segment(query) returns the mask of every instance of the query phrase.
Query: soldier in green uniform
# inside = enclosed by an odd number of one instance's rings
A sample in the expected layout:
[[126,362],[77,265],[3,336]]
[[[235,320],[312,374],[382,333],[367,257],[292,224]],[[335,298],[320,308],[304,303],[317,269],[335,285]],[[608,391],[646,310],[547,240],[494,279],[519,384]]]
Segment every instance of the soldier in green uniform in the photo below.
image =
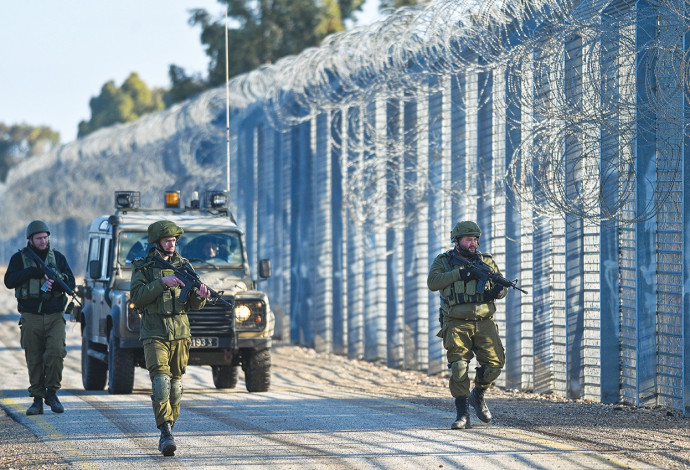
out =
[[154,264],[153,259],[156,254],[174,266],[182,266],[189,263],[175,251],[176,245],[184,230],[171,221],[164,220],[155,222],[148,227],[148,242],[153,245],[149,250],[146,257],[137,259],[132,263],[133,269],[130,292],[130,299],[142,313],[140,336],[144,349],[146,365],[152,382],[152,399],[156,425],[161,431],[158,450],[166,456],[174,455],[176,445],[172,433],[172,428],[179,415],[182,390],[181,379],[185,372],[188,361],[190,344],[190,326],[186,312],[190,310],[200,310],[211,295],[203,283],[200,288],[189,295],[186,302],[180,302],[179,295],[184,283],[174,275],[172,270],[161,269]]
[[33,404],[26,410],[27,415],[43,414],[43,400],[56,413],[64,413],[64,408],[57,396],[57,392],[61,387],[64,357],[66,356],[66,322],[64,317],[67,295],[55,281],[44,274],[43,270],[36,261],[30,258],[26,251],[31,250],[43,260],[45,264],[56,272],[70,289],[75,288],[75,279],[64,255],[50,247],[50,229],[44,221],[36,220],[29,223],[26,230],[27,246],[11,257],[4,279],[5,286],[10,289],[14,289],[18,304],[18,310],[21,315],[20,323],[21,335],[20,343],[24,350],[29,374],[29,393],[34,399]]
[[[472,405],[479,419],[488,423],[493,419],[484,399],[485,392],[498,377],[505,363],[504,349],[499,336],[497,326],[493,319],[496,308],[493,302],[506,296],[508,289],[488,281],[481,292],[477,291],[479,280],[462,264],[453,262],[454,256],[459,256],[468,261],[480,260],[487,264],[494,272],[499,273],[498,267],[490,255],[478,251],[481,230],[475,222],[463,221],[457,223],[451,232],[451,239],[456,248],[437,256],[431,266],[427,281],[430,291],[440,291],[441,299],[440,317],[441,329],[437,335],[443,339],[451,374],[449,381],[450,391],[455,400],[457,415],[450,429],[471,428],[468,405]],[[470,394],[469,363],[475,355],[479,366],[476,370],[475,385]]]

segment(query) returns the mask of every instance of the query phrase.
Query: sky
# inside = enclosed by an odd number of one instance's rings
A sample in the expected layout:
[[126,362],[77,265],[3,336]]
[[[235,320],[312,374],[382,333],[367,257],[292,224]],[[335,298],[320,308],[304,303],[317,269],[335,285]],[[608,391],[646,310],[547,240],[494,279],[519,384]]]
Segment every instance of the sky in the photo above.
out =
[[[168,70],[171,63],[183,67],[188,74],[199,73],[206,77],[208,60],[199,38],[201,28],[188,26],[189,9],[204,8],[216,18],[224,18],[223,6],[216,0],[118,0],[114,1],[92,0],[5,0],[0,8],[0,121],[7,125],[26,123],[32,126],[47,126],[59,132],[63,144],[75,140],[79,121],[90,119],[89,99],[100,94],[101,87],[111,79],[119,88],[131,72],[136,72],[149,88],[169,86]],[[378,18],[378,0],[367,0],[363,13],[358,16],[358,24],[369,24]]]

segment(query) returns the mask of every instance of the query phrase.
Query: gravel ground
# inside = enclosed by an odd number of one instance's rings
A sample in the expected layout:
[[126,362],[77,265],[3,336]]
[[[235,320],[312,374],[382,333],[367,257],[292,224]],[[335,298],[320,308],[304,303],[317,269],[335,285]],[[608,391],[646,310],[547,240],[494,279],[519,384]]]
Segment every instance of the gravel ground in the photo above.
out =
[[[690,420],[675,410],[638,408],[620,405],[603,405],[591,402],[506,390],[495,387],[488,392],[487,400],[494,415],[494,425],[511,427],[541,433],[589,450],[613,452],[644,462],[653,468],[683,469],[690,468],[690,437],[688,430]],[[320,354],[308,348],[286,345],[276,345],[273,356],[273,371],[285,375],[292,375],[311,382],[340,390],[360,392],[389,398],[393,398],[448,411],[448,427],[454,419],[454,407],[447,388],[447,378],[439,376],[430,377],[421,372],[390,369],[381,364],[348,359],[334,354]],[[38,439],[25,428],[8,417],[4,410],[0,410],[0,469],[62,469],[70,467],[59,456],[46,450]],[[472,430],[459,430],[468,433]]]

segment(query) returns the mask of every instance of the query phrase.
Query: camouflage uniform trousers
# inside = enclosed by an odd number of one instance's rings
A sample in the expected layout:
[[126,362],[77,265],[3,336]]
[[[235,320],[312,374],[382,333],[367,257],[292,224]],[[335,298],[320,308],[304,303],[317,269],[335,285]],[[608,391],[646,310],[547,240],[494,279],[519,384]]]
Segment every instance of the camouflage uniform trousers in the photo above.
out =
[[156,376],[160,375],[169,377],[169,383],[173,384],[168,390],[167,395],[157,401],[155,390],[152,396],[153,408],[157,428],[166,422],[175,423],[180,413],[180,402],[182,390],[181,379],[185,373],[188,362],[191,342],[189,338],[177,340],[144,339],[143,342],[146,366],[154,387],[156,383]]
[[[498,328],[492,317],[479,320],[463,320],[444,317],[444,326],[439,334],[443,339],[444,347],[447,351],[447,358],[451,372],[449,380],[450,393],[454,397],[470,397],[470,381],[468,373],[469,362],[476,356],[477,363],[484,368],[502,369],[505,364],[505,352],[498,332]],[[482,384],[482,388],[489,388],[494,380],[487,384]]]
[[30,386],[28,390],[31,397],[46,398],[46,389],[58,391],[61,387],[64,359],[66,355],[66,322],[62,312],[46,315],[22,312],[20,322],[20,328],[21,332],[20,341],[21,346],[24,350],[29,376]]

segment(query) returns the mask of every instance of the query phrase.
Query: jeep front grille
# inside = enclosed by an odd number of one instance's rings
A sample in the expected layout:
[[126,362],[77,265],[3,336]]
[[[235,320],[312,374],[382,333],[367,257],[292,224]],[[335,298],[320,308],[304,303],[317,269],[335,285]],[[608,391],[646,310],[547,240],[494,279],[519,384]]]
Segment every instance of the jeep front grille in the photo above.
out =
[[[190,324],[191,332],[192,336],[228,336],[232,335],[232,324],[233,312],[229,310],[227,306],[223,304],[217,303],[213,306],[208,301],[201,311],[191,311],[187,312]],[[232,303],[231,299],[227,300]]]

